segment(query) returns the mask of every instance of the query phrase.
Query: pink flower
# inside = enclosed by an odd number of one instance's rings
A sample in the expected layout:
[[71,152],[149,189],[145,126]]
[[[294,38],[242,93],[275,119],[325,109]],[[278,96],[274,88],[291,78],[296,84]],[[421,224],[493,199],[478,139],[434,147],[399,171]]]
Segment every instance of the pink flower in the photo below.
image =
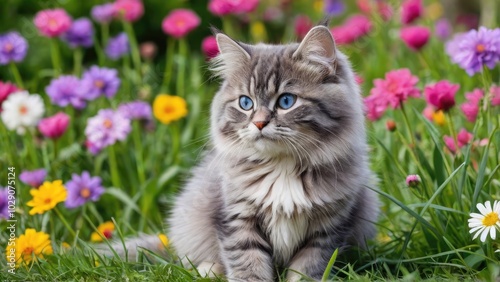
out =
[[208,8],[210,12],[217,16],[223,16],[229,14],[235,14],[248,13],[254,11],[257,7],[259,3],[259,0],[211,0],[208,5]]
[[475,122],[476,119],[479,112],[480,101],[484,95],[481,89],[474,89],[473,92],[467,93],[465,95],[467,102],[463,103],[460,108],[469,122]]
[[114,4],[115,16],[122,18],[122,16],[124,20],[128,22],[134,22],[141,18],[144,13],[144,8],[143,4],[141,0],[117,0]]
[[56,139],[62,136],[66,131],[69,124],[70,118],[68,115],[62,112],[58,112],[58,113],[51,117],[45,118],[40,121],[38,125],[39,130],[44,136],[49,138]]
[[470,143],[473,138],[473,134],[469,132],[464,128],[462,128],[459,132],[457,136],[458,147],[460,148]]
[[375,87],[370,91],[370,95],[378,98],[382,100],[387,104],[392,106],[393,108],[397,108],[405,101],[410,97],[419,97],[420,93],[418,89],[415,86],[418,81],[419,81],[417,77],[412,75],[408,69],[400,69],[398,70],[394,70],[389,72],[385,74],[385,79],[375,79],[374,82]]
[[359,15],[354,15],[349,18],[345,21],[343,25],[331,28],[331,32],[334,37],[337,44],[347,44],[351,43],[365,35],[369,33],[372,29],[372,25],[370,21],[366,16],[358,14]]
[[455,95],[458,90],[460,86],[456,84],[451,84],[448,80],[443,80],[438,82],[433,85],[426,86],[424,90],[425,97],[428,103],[434,106],[439,110],[447,111],[455,105]]
[[500,86],[491,86],[490,90],[491,94],[491,102],[492,106],[499,106],[500,104]]
[[207,58],[210,59],[218,55],[219,51],[215,36],[207,36],[202,42],[202,50]]
[[58,9],[48,9],[39,11],[35,16],[34,23],[36,27],[42,35],[49,37],[57,37],[65,32],[71,27],[72,21],[71,17],[67,14],[65,10],[60,8]]
[[451,153],[455,154],[457,150],[457,147],[456,147],[454,138],[449,136],[444,136],[443,139],[445,144],[450,151]]
[[412,49],[417,51],[419,50],[428,42],[430,34],[430,30],[426,27],[420,26],[407,26],[409,27],[405,27],[401,28],[400,33],[401,38],[405,43],[406,45]]
[[421,180],[420,176],[418,175],[408,175],[406,179],[406,182],[407,186],[412,188],[416,187],[420,184]]
[[162,28],[165,33],[176,38],[180,38],[185,36],[188,33],[197,27],[200,23],[200,19],[197,14],[190,10],[186,9],[177,9],[170,12],[164,19],[162,23]]
[[364,13],[370,15],[375,12],[379,14],[384,21],[386,21],[390,19],[392,15],[392,9],[390,5],[385,1],[383,0],[357,0],[356,3],[359,9]]
[[1,104],[6,100],[9,95],[19,90],[15,85],[9,82],[5,82],[0,81],[0,112],[2,111]]
[[301,40],[302,40],[308,32],[313,26],[313,24],[309,17],[305,15],[300,15],[295,18],[295,21],[294,25],[295,33],[300,41]]
[[409,24],[420,17],[423,13],[424,8],[423,10],[422,0],[406,0],[402,5],[401,21],[405,24]]
[[367,118],[372,121],[375,121],[381,118],[385,111],[387,107],[387,104],[382,100],[375,96],[371,95],[365,98],[364,97],[364,101],[366,112]]
[[427,105],[424,109],[422,113],[424,117],[428,119],[429,121],[433,121],[433,116],[435,112],[435,108],[431,105]]
[[358,74],[355,74],[355,80],[358,85],[362,85],[364,82],[364,78]]
[[348,28],[344,26],[336,26],[338,27],[334,27],[330,30],[335,40],[336,44],[342,45],[347,44],[349,44],[353,42],[357,39],[352,31]]

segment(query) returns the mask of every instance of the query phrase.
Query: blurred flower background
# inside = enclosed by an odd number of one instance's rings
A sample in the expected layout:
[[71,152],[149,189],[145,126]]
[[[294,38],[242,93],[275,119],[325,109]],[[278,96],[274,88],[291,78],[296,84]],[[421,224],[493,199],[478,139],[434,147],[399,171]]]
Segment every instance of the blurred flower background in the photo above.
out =
[[[99,280],[103,279],[185,281],[202,278],[188,265],[181,265],[174,254],[163,258],[147,252],[133,261],[98,256],[93,243],[133,236],[139,233],[156,234],[169,253],[163,218],[175,195],[207,146],[210,102],[220,83],[212,78],[206,63],[219,53],[210,26],[219,29],[237,40],[250,43],[267,42],[276,44],[301,40],[315,24],[326,18],[337,45],[351,60],[364,98],[372,167],[379,179],[382,214],[378,224],[378,236],[366,249],[342,253],[333,266],[332,279],[376,280],[399,279],[477,279],[488,281],[498,279],[500,271],[496,230],[500,228],[500,132],[500,14],[500,3],[495,0],[470,1],[458,0],[245,0],[211,0],[207,1],[165,0],[57,0],[53,1],[4,0],[0,5],[0,169],[0,228],[7,230],[9,217],[17,219],[15,233],[0,232],[0,242],[7,252],[0,262],[7,266],[13,256],[15,273],[1,272],[0,277],[15,280]],[[15,250],[7,243],[18,242]],[[14,183],[7,175],[15,173]],[[15,206],[11,203],[15,190]]]

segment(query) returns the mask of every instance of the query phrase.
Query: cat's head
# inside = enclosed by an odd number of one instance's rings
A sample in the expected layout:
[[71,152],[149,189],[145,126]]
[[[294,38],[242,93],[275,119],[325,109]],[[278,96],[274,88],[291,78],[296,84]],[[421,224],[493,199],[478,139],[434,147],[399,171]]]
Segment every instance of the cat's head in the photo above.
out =
[[324,26],[317,26],[311,29],[300,44],[296,43],[284,45],[268,45],[264,44],[252,45],[237,42],[221,32],[216,35],[220,54],[212,60],[212,68],[216,75],[223,79],[221,88],[214,98],[211,111],[211,134],[216,149],[229,156],[254,160],[267,160],[275,158],[292,158],[298,163],[319,165],[365,149],[364,121],[361,96],[349,63],[345,55],[337,49],[333,38],[328,28]]

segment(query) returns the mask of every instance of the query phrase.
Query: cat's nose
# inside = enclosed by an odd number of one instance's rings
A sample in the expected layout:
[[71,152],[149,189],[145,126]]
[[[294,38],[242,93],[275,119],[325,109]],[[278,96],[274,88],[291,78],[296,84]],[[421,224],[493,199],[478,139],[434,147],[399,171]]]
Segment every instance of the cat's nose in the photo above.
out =
[[267,121],[255,121],[257,122],[253,122],[258,129],[261,130],[270,122]]

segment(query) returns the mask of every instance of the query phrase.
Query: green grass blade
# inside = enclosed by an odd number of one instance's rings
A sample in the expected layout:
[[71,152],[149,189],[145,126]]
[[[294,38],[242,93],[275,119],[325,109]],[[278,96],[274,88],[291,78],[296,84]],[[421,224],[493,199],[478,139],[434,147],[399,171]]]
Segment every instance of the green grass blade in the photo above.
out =
[[323,282],[327,281],[328,278],[330,274],[334,264],[338,255],[338,249],[336,249],[332,255],[326,268],[321,280]]

